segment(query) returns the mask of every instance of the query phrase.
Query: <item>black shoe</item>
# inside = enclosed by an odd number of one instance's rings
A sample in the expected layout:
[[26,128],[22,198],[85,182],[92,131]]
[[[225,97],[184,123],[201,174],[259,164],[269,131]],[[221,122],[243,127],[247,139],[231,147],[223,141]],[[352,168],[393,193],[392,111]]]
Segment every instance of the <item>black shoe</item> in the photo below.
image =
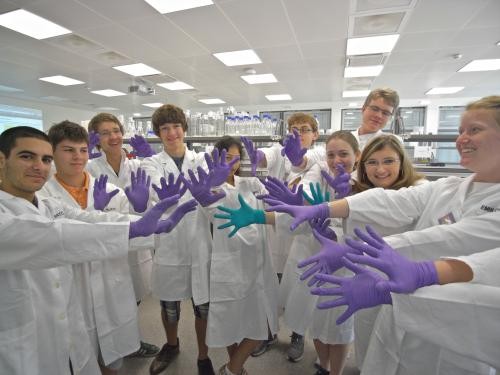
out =
[[141,341],[140,343],[140,347],[137,351],[126,356],[126,358],[132,358],[136,357],[145,358],[152,357],[156,356],[159,352],[160,348],[155,345],[151,344]]
[[277,342],[277,335],[273,335],[272,338],[266,339],[268,340],[264,340],[259,344],[258,344],[251,354],[252,357],[257,357],[265,353],[270,347],[272,345]]
[[329,375],[330,373],[329,371],[323,368],[319,365],[318,364],[318,368],[317,371],[313,374],[316,375]]
[[169,365],[176,357],[179,353],[179,339],[177,339],[177,345],[173,346],[174,345],[165,344],[152,362],[149,370],[151,375],[159,374],[165,370]]
[[198,373],[200,375],[215,375],[213,367],[210,358],[205,358],[207,359],[199,360],[197,361]]

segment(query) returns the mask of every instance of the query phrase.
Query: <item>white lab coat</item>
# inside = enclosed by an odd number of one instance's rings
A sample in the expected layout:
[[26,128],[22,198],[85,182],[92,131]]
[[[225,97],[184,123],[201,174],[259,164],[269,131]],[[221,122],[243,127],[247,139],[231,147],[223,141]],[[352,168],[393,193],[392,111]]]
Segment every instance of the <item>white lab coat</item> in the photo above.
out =
[[[118,176],[108,162],[104,153],[100,157],[90,160],[86,167],[88,171],[96,180],[101,174],[108,175],[108,182],[119,187],[123,190],[127,187],[131,185],[131,171],[136,172],[140,165],[140,160],[127,158],[124,151],[122,151],[122,157]],[[128,261],[132,278],[136,300],[140,302],[143,298],[151,293],[152,249],[144,249],[136,251],[132,251],[128,253]]]
[[228,220],[213,218],[217,206],[221,204],[230,208],[239,208],[238,193],[242,195],[246,202],[253,208],[263,209],[262,202],[254,196],[264,193],[263,185],[255,178],[241,178],[235,175],[235,187],[225,183],[221,187],[226,194],[225,198],[208,207],[203,209],[213,223],[214,229],[213,249],[211,258],[210,279],[210,300],[206,343],[210,347],[224,347],[240,342],[245,338],[257,340],[264,340],[268,338],[268,325],[272,335],[278,332],[278,317],[277,296],[278,280],[272,267],[269,250],[265,240],[266,225],[256,224],[241,228],[233,237],[227,238],[233,227],[221,230],[216,228]]
[[[67,264],[124,255],[128,248],[129,222],[105,223],[114,217],[98,213],[89,213],[67,207],[54,199],[38,200],[38,207],[24,199],[0,191],[0,296],[0,369],[7,374],[69,374],[69,357],[77,374],[96,374],[97,364],[87,335],[81,324],[81,312],[78,305],[73,303],[70,280],[71,269]],[[99,226],[90,226],[83,222],[67,219],[84,220],[90,222],[102,221]]]
[[[393,247],[414,260],[435,259],[441,256],[452,256],[467,255],[474,251],[481,251],[493,248],[500,242],[500,234],[498,228],[500,218],[500,189],[500,184],[473,183],[473,175],[465,179],[454,177],[445,178],[414,187],[395,191],[379,189],[373,189],[347,198],[350,211],[350,219],[366,223],[376,222],[389,228],[414,223],[414,230],[386,237],[386,241]],[[381,310],[371,337],[369,350],[363,364],[363,372],[371,374],[405,374],[403,369],[412,367],[411,359],[404,355],[412,345],[417,346],[417,338],[401,330],[390,336],[390,340],[381,340],[382,333],[376,328],[393,320],[390,306],[384,306]],[[444,364],[439,373],[468,373],[487,374],[487,370],[480,364],[472,366],[471,361],[459,360],[444,349],[440,360]],[[420,370],[416,372],[427,373],[425,369]],[[431,359],[425,363],[430,366]]]
[[[289,329],[302,335],[308,330],[313,339],[317,339],[326,344],[346,344],[352,342],[354,338],[351,318],[341,325],[336,325],[335,321],[342,313],[337,309],[320,310],[316,308],[317,303],[329,299],[325,297],[318,297],[310,293],[310,288],[306,283],[310,280],[300,281],[300,275],[305,271],[297,266],[299,262],[313,255],[319,251],[320,245],[313,235],[309,223],[304,223],[295,230],[289,256],[286,264],[282,282],[280,286],[280,301],[284,308],[284,322]],[[312,166],[301,181],[304,191],[311,197],[309,183],[320,183],[321,193],[328,191],[333,198],[335,192],[322,177],[321,170],[329,171],[325,162],[318,162]],[[332,219],[331,229],[335,231],[339,241],[343,241],[343,233],[340,220]],[[291,221],[289,216],[278,215],[277,225],[288,231]],[[344,276],[350,273],[343,267],[334,274],[338,276]]]
[[[177,301],[192,297],[196,305],[208,302],[209,298],[209,262],[211,250],[211,239],[209,221],[198,209],[186,214],[181,221],[170,233],[157,236],[155,243],[155,253],[153,259],[152,284],[152,292],[155,297],[167,301]],[[151,178],[152,183],[160,186],[160,177],[168,178],[169,173],[173,173],[177,178],[179,171],[174,160],[164,151],[153,156],[142,160],[141,166]],[[186,148],[182,168],[186,178],[189,178],[188,171],[190,169],[196,172],[197,166],[206,167],[204,153],[197,153]],[[193,198],[188,190],[180,200],[180,204]],[[152,202],[159,201],[156,192],[151,188],[150,198]]]
[[[105,365],[109,364],[137,350],[140,345],[137,315],[137,307],[128,262],[128,255],[100,261],[93,261],[74,265],[73,269],[77,295],[83,310],[83,316],[87,330],[97,356],[100,350]],[[79,208],[79,205],[57,180],[54,176],[45,185],[40,192],[41,196],[56,198],[69,206]],[[123,191],[113,197],[105,208],[105,212],[129,213],[128,201]],[[95,179],[89,176],[89,189],[87,199],[87,211],[94,211],[93,190]],[[111,192],[117,187],[108,183],[106,189]]]
[[360,151],[361,150],[362,151],[368,142],[372,139],[380,135],[384,134],[382,130],[378,130],[378,131],[374,133],[370,133],[362,135],[359,134],[359,130],[360,128],[357,129],[351,132],[351,133],[356,139],[358,143]]

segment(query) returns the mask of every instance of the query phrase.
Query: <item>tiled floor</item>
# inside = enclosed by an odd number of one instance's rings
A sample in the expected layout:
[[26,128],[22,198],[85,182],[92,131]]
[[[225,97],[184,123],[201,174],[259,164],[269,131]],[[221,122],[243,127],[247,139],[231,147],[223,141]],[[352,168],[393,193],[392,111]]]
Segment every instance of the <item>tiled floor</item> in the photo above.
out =
[[[285,354],[289,340],[289,333],[281,323],[281,328],[278,336],[279,340],[269,351],[257,358],[249,358],[245,366],[250,375],[265,375],[269,374],[276,375],[302,374],[307,375],[316,373],[313,365],[316,358],[312,340],[306,339],[304,358],[299,363],[292,363],[287,360]],[[191,303],[187,301],[182,303],[181,321],[179,326],[180,352],[178,358],[165,370],[164,375],[184,375],[197,374],[196,363],[197,351]],[[158,301],[150,297],[146,299],[141,303],[139,312],[141,332],[144,340],[155,344],[161,347],[164,343],[165,336],[160,317],[160,309]],[[144,375],[149,374],[149,366],[152,359],[125,359],[124,366],[120,371],[120,375]],[[210,349],[209,354],[216,370],[227,361],[227,353],[225,349]],[[353,359],[351,355],[343,375],[358,375],[359,371],[353,366]]]

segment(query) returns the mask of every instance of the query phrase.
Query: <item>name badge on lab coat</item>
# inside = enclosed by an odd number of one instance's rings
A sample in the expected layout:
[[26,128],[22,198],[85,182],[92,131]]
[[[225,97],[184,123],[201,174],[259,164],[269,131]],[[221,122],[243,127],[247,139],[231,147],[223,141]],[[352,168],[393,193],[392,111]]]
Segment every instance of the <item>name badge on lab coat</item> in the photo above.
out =
[[454,216],[451,212],[438,219],[438,221],[440,225],[444,225],[456,223],[455,217]]

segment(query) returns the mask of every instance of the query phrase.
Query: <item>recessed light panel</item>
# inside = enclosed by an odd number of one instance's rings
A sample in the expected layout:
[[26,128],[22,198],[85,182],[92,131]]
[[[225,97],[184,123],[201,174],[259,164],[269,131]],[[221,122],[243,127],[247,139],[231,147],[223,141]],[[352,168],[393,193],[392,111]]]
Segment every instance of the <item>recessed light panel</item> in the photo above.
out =
[[348,39],[347,44],[346,56],[358,55],[362,55],[382,53],[387,53],[391,52],[395,45],[399,37],[399,34],[391,34],[393,35],[373,36],[372,37],[354,38]]
[[176,82],[162,83],[157,84],[157,85],[172,91],[181,90],[188,90],[193,89],[195,88],[181,81],[174,81]]
[[348,90],[342,92],[342,97],[346,98],[351,97],[366,97],[370,92],[370,90]]
[[14,11],[6,13],[0,15],[0,25],[15,31],[39,40],[57,36],[71,33],[71,31],[63,27],[25,10],[23,9],[19,9]]
[[151,108],[158,108],[162,106],[164,104],[162,103],[157,102],[153,103],[144,103],[141,105]]
[[383,69],[383,65],[377,65],[375,66],[370,66],[350,67],[346,67],[344,73],[344,77],[346,78],[363,77],[374,77],[380,75],[380,74]]
[[106,89],[102,90],[99,90],[91,91],[91,93],[103,96],[109,97],[122,96],[127,94],[125,93],[110,89]]
[[209,98],[207,99],[203,99],[197,100],[200,102],[206,104],[222,104],[226,103],[226,102],[218,98]]
[[144,0],[160,13],[165,14],[179,11],[189,9],[205,6],[214,4],[212,0]]
[[474,60],[470,62],[458,71],[459,72],[468,72],[483,71],[487,71],[500,70],[500,59],[477,59],[479,60]]
[[277,94],[273,95],[267,95],[265,96],[267,100],[272,101],[283,101],[292,100],[292,99],[291,95],[287,94]]
[[161,72],[145,64],[141,63],[135,63],[137,64],[133,64],[117,66],[113,67],[115,69],[123,72],[130,75],[135,76],[145,76],[156,75],[161,74]]
[[245,65],[258,64],[263,63],[255,52],[255,51],[251,50],[244,50],[228,52],[218,53],[213,54],[214,56],[227,66],[234,66]]
[[447,94],[451,94],[456,93],[464,89],[464,87],[435,87],[437,88],[433,88],[424,94],[429,95],[434,95]]
[[39,80],[59,85],[65,86],[69,86],[74,85],[83,84],[84,82],[64,76],[60,75],[55,75],[57,76],[52,76],[39,78]]
[[253,74],[249,75],[244,75],[240,77],[249,84],[256,84],[273,83],[278,82],[276,78],[273,74]]

